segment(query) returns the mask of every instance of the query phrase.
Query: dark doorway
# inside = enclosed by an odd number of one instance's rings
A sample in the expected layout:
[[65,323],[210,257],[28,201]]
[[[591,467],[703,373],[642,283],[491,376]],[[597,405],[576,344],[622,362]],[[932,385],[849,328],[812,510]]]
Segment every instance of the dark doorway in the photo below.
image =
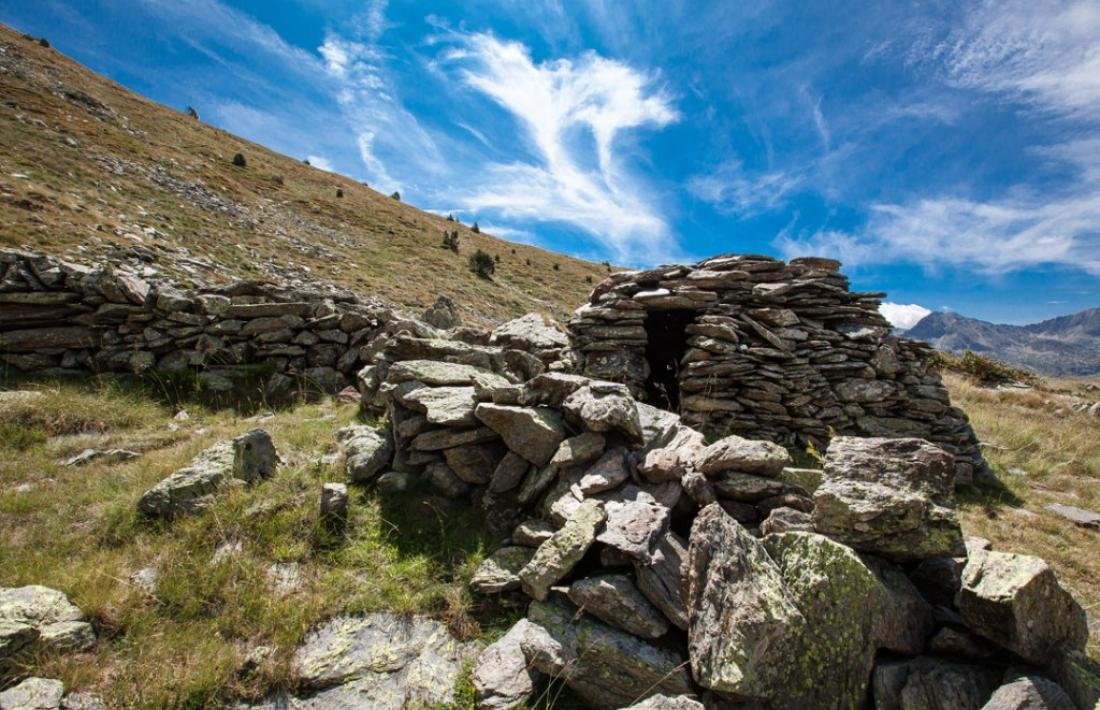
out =
[[650,367],[650,374],[645,384],[647,403],[669,411],[679,412],[680,390],[679,384],[680,362],[686,350],[686,326],[694,320],[696,313],[690,310],[669,310],[667,311],[649,311],[644,322],[647,337],[646,358]]

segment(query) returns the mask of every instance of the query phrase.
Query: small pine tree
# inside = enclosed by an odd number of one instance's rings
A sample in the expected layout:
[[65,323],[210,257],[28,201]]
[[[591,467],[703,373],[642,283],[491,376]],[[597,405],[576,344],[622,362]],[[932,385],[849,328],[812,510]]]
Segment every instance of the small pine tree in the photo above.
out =
[[444,231],[443,234],[442,246],[450,250],[455,253],[458,253],[459,245],[459,235],[457,230],[450,233]]
[[399,192],[400,191],[395,191],[391,194],[391,198],[398,201],[401,201],[401,196]]
[[560,270],[560,264],[556,263],[553,266],[553,270],[558,271]]
[[454,222],[455,220],[453,214],[449,213],[446,219],[450,222]]
[[43,37],[38,40],[39,45],[44,48],[50,48],[50,43],[47,38]]
[[590,284],[593,282],[593,277],[590,275],[586,275],[586,282]]
[[472,226],[471,229],[474,233],[480,233],[480,229],[478,223],[475,221]]
[[339,187],[336,192],[336,197],[339,198],[343,198],[344,194],[343,190]]
[[186,114],[191,118],[195,120],[199,120],[199,115],[196,109],[192,106],[188,106],[186,110]]
[[495,273],[495,263],[492,257],[487,253],[479,249],[469,257],[469,265],[472,271],[481,278],[488,279]]
[[531,266],[531,259],[526,257],[525,262],[527,266]]
[[311,161],[310,163],[309,159],[303,159],[303,164],[307,166],[311,166]]
[[233,157],[232,164],[237,167],[242,168],[246,167],[247,162],[245,156],[240,153],[236,153]]
[[494,255],[494,260],[496,263],[500,263],[501,260],[499,255]]

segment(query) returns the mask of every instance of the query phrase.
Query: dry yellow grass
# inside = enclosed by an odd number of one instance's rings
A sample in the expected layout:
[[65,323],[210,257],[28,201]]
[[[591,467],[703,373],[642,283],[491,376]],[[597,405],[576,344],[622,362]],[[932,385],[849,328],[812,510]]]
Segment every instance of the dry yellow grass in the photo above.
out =
[[[984,445],[984,453],[1006,490],[1001,493],[981,493],[965,497],[961,504],[961,517],[966,533],[989,538],[999,550],[1037,555],[1048,561],[1066,586],[1070,588],[1092,617],[1100,617],[1100,531],[1081,528],[1045,508],[1055,502],[1100,512],[1100,418],[1071,412],[1057,391],[1081,391],[1082,382],[1054,382],[1032,390],[1000,390],[981,387],[958,375],[946,373],[944,378],[954,402],[967,412]],[[1100,659],[1100,628],[1094,619],[1090,655]]]
[[[268,278],[274,271],[330,281],[364,294],[381,296],[414,310],[428,306],[441,292],[454,298],[469,321],[486,324],[538,310],[561,318],[578,306],[608,271],[608,266],[579,260],[527,245],[507,242],[393,199],[353,180],[314,168],[143,98],[0,24],[0,63],[9,70],[0,72],[0,210],[0,247],[26,246],[60,256],[79,248],[86,259],[141,247],[158,256],[186,249],[194,274],[171,266],[172,259],[160,258],[152,264],[185,280],[196,276],[215,282],[235,277]],[[466,260],[478,248],[500,259],[491,282],[470,272]],[[460,232],[459,254],[442,247],[443,230]],[[247,157],[244,169],[231,164],[236,152]]]

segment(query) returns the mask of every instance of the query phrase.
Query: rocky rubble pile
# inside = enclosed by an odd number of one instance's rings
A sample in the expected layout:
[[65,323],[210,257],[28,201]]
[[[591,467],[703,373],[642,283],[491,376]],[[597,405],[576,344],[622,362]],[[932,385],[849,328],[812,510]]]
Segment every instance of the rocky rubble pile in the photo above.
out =
[[466,362],[394,359],[363,394],[389,413],[392,439],[350,430],[344,434],[349,474],[391,491],[423,485],[451,497],[470,496],[502,539],[473,576],[477,593],[529,600],[525,619],[481,653],[471,675],[482,707],[517,708],[549,681],[561,681],[591,707],[625,707],[660,693],[648,707],[847,708],[870,702],[884,709],[1018,707],[1003,699],[1039,694],[1050,707],[1093,707],[1100,677],[1081,652],[1088,637],[1084,612],[1040,559],[966,546],[954,512],[953,456],[923,439],[834,438],[821,470],[796,468],[778,444],[729,436],[710,444],[673,414],[636,401],[625,385],[549,370],[518,384],[498,372]]
[[[889,324],[877,310],[883,294],[851,292],[836,260],[798,257],[788,263],[765,256],[725,255],[690,264],[613,274],[593,291],[589,304],[579,309],[568,325],[586,375],[626,383],[638,398],[677,400],[686,423],[704,431],[731,433],[788,443],[809,440],[822,447],[834,432],[858,436],[923,437],[955,455],[961,484],[985,472],[977,443],[963,412],[952,406],[939,378],[924,365],[931,351],[923,344],[891,336]],[[655,360],[654,351],[663,351],[664,360]]]

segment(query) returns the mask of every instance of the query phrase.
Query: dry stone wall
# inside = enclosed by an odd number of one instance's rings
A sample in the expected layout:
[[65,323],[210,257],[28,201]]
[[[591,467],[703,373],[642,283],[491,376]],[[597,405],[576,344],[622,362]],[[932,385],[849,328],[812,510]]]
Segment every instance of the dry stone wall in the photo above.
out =
[[637,397],[680,412],[688,425],[716,434],[735,433],[793,444],[811,442],[823,449],[834,434],[921,437],[955,454],[960,482],[966,483],[985,469],[965,413],[953,407],[938,375],[924,364],[932,351],[925,344],[892,336],[890,325],[877,310],[883,294],[852,292],[837,260],[802,257],[786,262],[762,255],[723,255],[696,263],[612,274],[592,292],[589,303],[578,310],[568,326],[585,375],[626,383]]
[[353,382],[355,371],[373,355],[368,346],[378,334],[402,325],[432,331],[430,327],[400,317],[383,303],[332,288],[309,291],[285,289],[258,282],[236,282],[220,288],[189,290],[130,271],[105,267],[88,267],[26,252],[0,250],[0,361],[5,369],[58,376],[90,371],[137,373],[194,369],[207,390],[231,390],[242,377],[264,374],[269,395],[285,394],[301,384],[326,391],[337,391]]

